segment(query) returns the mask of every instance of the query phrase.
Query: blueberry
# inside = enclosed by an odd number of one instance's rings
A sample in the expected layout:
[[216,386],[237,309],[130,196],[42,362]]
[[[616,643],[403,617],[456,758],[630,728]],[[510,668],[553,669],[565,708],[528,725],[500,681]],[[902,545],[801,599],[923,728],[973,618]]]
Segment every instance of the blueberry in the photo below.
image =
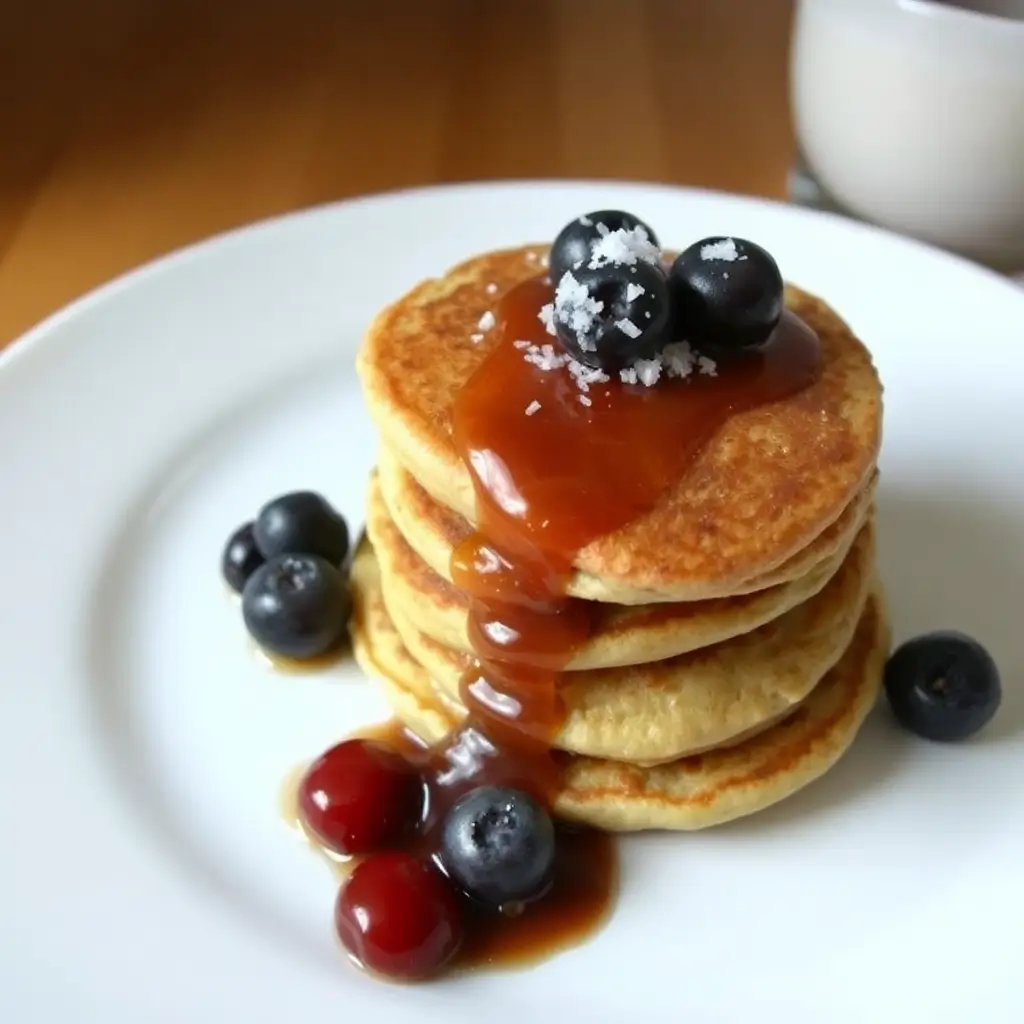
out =
[[993,717],[1001,701],[1001,682],[997,667],[987,650],[970,637],[956,631],[938,631],[904,642],[890,657],[885,667],[884,682],[890,704],[896,717],[903,726],[925,738],[937,741],[953,741],[965,739],[977,732]]
[[270,559],[250,576],[242,593],[242,608],[245,624],[256,642],[271,653],[295,659],[313,658],[330,650],[339,640],[347,624],[351,605],[342,574],[335,566],[319,556],[308,554],[281,554]]
[[349,537],[347,523],[320,494],[305,491],[285,494],[267,503],[260,511],[255,521],[254,534],[257,545],[266,559],[282,553],[318,555],[334,565],[340,565],[348,555]]
[[592,269],[587,267],[569,272],[562,277],[555,291],[554,322],[557,338],[564,349],[577,360],[593,367],[616,370],[641,358],[650,358],[669,340],[668,331],[672,312],[667,279],[660,266],[638,260],[631,265],[612,263]]
[[552,880],[555,851],[555,832],[550,816],[531,796],[519,790],[494,786],[484,786],[470,791],[453,806],[444,820],[440,858],[447,873],[470,897],[489,907],[496,908],[536,900],[547,892]]
[[673,264],[669,277],[675,320],[675,332],[697,347],[707,350],[745,349],[755,347],[766,341],[779,320],[783,310],[783,280],[776,262],[768,252],[754,243],[740,238],[709,237],[693,244],[681,253]]
[[257,548],[253,534],[253,523],[249,522],[238,528],[229,538],[222,554],[221,565],[222,575],[230,587],[237,592],[241,593],[249,577],[264,561],[263,556]]
[[569,223],[557,236],[549,252],[549,266],[552,280],[557,282],[566,271],[580,268],[590,262],[594,244],[606,235],[623,230],[633,233],[635,240],[642,242],[644,238],[635,229],[641,229],[646,236],[646,240],[655,251],[659,245],[658,240],[652,229],[637,217],[624,211],[606,210],[586,214]]

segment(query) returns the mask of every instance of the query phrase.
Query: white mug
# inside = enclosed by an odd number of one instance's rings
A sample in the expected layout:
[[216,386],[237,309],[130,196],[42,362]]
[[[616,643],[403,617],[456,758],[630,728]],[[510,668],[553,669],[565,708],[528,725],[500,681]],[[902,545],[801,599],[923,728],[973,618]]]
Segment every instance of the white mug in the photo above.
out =
[[795,24],[791,66],[791,91],[798,143],[809,171],[834,203],[854,215],[1006,269],[1024,269],[1024,0],[800,0]]

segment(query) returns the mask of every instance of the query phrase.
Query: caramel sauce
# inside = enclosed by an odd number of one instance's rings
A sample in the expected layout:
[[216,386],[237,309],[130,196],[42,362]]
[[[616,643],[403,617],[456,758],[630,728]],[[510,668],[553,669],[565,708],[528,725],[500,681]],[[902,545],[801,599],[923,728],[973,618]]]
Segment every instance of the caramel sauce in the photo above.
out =
[[[482,910],[466,899],[464,903],[467,936],[454,965],[456,969],[502,966],[510,967],[534,962],[583,940],[601,924],[609,911],[618,882],[616,849],[612,835],[558,822],[553,884],[549,893],[537,903],[505,913]],[[435,750],[426,746],[398,721],[394,719],[359,730],[353,737],[376,741],[398,752],[420,768],[427,788],[423,819],[407,849],[427,858],[437,854],[440,827],[448,810],[465,792],[480,785],[499,784],[537,788],[538,764],[504,750],[500,752],[489,738],[471,729],[460,729],[449,743]],[[297,792],[308,766],[302,764],[291,771],[283,783],[279,799],[279,812],[285,823],[322,857],[337,881],[342,883],[361,858],[343,856],[324,846],[306,827],[299,811]],[[556,781],[553,775],[545,780],[550,787]]]
[[611,834],[587,829],[576,830],[561,824],[558,832],[553,884],[550,893],[517,916],[477,914],[470,922],[470,939],[460,953],[456,966],[466,968],[479,966],[498,967],[524,966],[545,959],[558,951],[580,944],[604,924],[613,905],[618,883],[617,847]]
[[[603,922],[611,906],[618,883],[618,867],[614,838],[608,834],[558,821],[554,880],[550,892],[535,904],[501,913],[482,910],[467,900],[466,940],[456,960],[456,970],[482,966],[515,966],[537,961],[583,940]],[[398,723],[392,721],[359,734],[388,745],[421,766],[427,787],[424,819],[416,841],[425,856],[436,853],[438,833],[447,811],[465,792],[482,785],[499,784],[523,788],[549,800],[557,783],[557,758],[547,756],[547,749],[508,745],[471,727],[463,726],[444,748],[431,750]]]
[[[593,628],[591,605],[564,595],[575,557],[582,547],[646,514],[682,475],[710,437],[734,414],[780,400],[812,384],[821,369],[818,339],[804,323],[787,311],[763,348],[720,362],[717,373],[630,387],[617,379],[589,386],[590,406],[579,402],[580,391],[567,371],[543,371],[528,362],[514,342],[553,343],[537,314],[554,297],[550,282],[538,277],[513,288],[499,304],[496,346],[458,394],[454,411],[454,441],[474,483],[477,529],[452,553],[452,581],[470,597],[469,634],[477,659],[459,687],[469,718],[440,757],[462,768],[463,781],[447,786],[439,802],[444,808],[461,789],[494,782],[525,788],[551,807],[559,788],[562,758],[550,748],[566,716],[559,690],[560,674]],[[616,850],[606,834],[563,829],[555,883],[550,894],[516,918],[480,914],[465,953],[473,961],[523,962],[580,939],[603,920],[615,894]],[[431,778],[444,778],[445,768],[436,765]],[[534,416],[525,415],[532,403],[541,403]]]
[[[440,747],[428,748],[395,722],[360,733],[393,748],[419,767],[427,790],[421,825],[403,847],[420,856],[436,857],[444,815],[464,793],[481,785],[505,785],[527,790],[551,810],[558,794],[566,757],[552,748],[566,714],[560,694],[560,674],[593,629],[595,614],[590,605],[564,595],[579,550],[650,511],[669,487],[680,479],[708,439],[735,413],[785,398],[812,383],[820,370],[818,338],[789,312],[762,349],[719,362],[716,376],[697,375],[685,380],[663,380],[653,387],[627,386],[617,379],[589,386],[590,407],[579,402],[579,388],[565,369],[545,372],[527,362],[515,342],[553,344],[537,314],[553,297],[551,283],[538,277],[513,288],[500,302],[495,347],[456,397],[453,439],[475,485],[476,531],[452,553],[451,578],[469,597],[470,635],[476,659],[460,686],[467,717]],[[456,966],[524,964],[547,956],[590,935],[606,918],[617,890],[617,849],[611,835],[557,821],[557,851],[553,885],[543,898],[524,907],[485,910],[465,901],[466,937]],[[285,813],[297,823],[294,802],[285,797]],[[541,409],[529,417],[525,410],[537,401]]]
[[[616,379],[589,387],[590,406],[579,403],[580,391],[566,371],[543,371],[525,360],[516,340],[540,346],[554,342],[537,316],[541,307],[554,299],[550,282],[538,277],[513,288],[499,304],[497,345],[456,397],[454,439],[474,482],[478,530],[456,549],[451,565],[453,581],[470,596],[469,634],[480,665],[463,679],[462,695],[473,716],[543,741],[557,734],[564,713],[558,695],[558,674],[592,630],[588,605],[563,595],[575,555],[597,538],[616,531],[651,510],[665,491],[680,479],[705,443],[731,415],[785,398],[813,383],[820,369],[820,350],[815,334],[788,311],[763,348],[721,361],[715,376],[696,374],[686,379],[663,379],[655,386],[625,385]],[[524,411],[535,402],[541,406],[531,417]]]

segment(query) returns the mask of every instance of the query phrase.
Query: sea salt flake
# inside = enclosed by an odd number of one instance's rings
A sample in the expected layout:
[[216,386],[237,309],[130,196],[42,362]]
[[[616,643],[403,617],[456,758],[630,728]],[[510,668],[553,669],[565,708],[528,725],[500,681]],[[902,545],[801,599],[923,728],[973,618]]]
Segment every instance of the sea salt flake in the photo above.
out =
[[488,295],[493,295],[497,294],[498,290],[498,285],[493,282],[487,284],[485,290]]
[[700,250],[700,256],[703,261],[718,261],[733,262],[741,258],[734,238],[727,238],[703,245]]
[[700,356],[697,360],[698,369],[700,373],[709,376],[717,376],[717,365],[714,360],[706,356]]
[[593,226],[593,220],[586,215],[581,215],[578,219],[578,223],[582,226],[588,227]]
[[696,365],[696,356],[688,342],[683,341],[666,345],[662,352],[662,359],[665,365],[666,374],[671,378],[683,379],[689,376],[694,372]]
[[515,348],[522,351],[524,360],[544,372],[566,368],[578,390],[583,394],[587,393],[592,385],[606,382],[610,379],[607,373],[599,368],[588,366],[559,351],[551,344],[538,345],[524,340],[517,340],[513,342]]
[[615,325],[623,334],[632,339],[639,338],[642,333],[641,329],[636,326],[630,319],[626,318],[616,321]]
[[640,383],[647,387],[651,387],[655,385],[661,376],[663,368],[663,363],[660,357],[649,359],[643,359],[637,360],[634,364],[638,379]]
[[554,312],[555,319],[575,335],[578,343],[584,351],[596,351],[596,344],[586,336],[593,326],[595,319],[604,308],[604,303],[590,295],[585,285],[579,281],[571,272],[566,272],[561,278],[555,291]]
[[630,384],[636,384],[638,381],[638,376],[637,372],[633,367],[620,369],[620,379],[623,383]]
[[557,352],[552,345],[546,344],[538,346],[529,343],[524,352],[524,359],[529,363],[536,366],[541,370],[545,372],[562,368],[569,361],[568,357]]
[[490,311],[486,311],[480,318],[478,325],[479,330],[486,332],[492,330],[496,323],[496,319],[494,313]]
[[469,336],[473,344],[477,344],[483,340],[485,334],[479,333],[474,333]]
[[579,390],[584,393],[588,392],[591,385],[594,384],[607,382],[610,378],[604,371],[599,368],[590,367],[576,360],[570,359],[567,362],[568,369]]
[[541,409],[541,402],[534,400],[525,408],[525,416],[532,416]]
[[[635,283],[631,283],[627,285],[625,293],[625,301],[629,303],[633,302],[646,293],[646,289],[641,285]],[[646,316],[650,317],[649,311]]]
[[587,394],[581,394],[577,397],[580,404],[586,407],[592,406],[592,400]]
[[596,269],[610,264],[632,266],[641,261],[656,264],[660,259],[660,250],[651,240],[646,230],[639,225],[631,229],[622,228],[605,233],[592,244],[589,268]]
[[553,336],[556,334],[555,323],[555,308],[553,303],[547,303],[542,306],[538,314],[538,318],[545,328],[548,334]]

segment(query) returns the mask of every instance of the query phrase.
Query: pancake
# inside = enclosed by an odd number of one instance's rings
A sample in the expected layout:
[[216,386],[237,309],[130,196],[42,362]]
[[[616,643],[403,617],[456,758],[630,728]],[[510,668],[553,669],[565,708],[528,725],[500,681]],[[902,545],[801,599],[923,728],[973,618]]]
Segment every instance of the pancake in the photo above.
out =
[[[820,570],[824,564],[842,557],[871,513],[877,484],[877,473],[873,473],[868,482],[836,520],[807,546],[778,567],[762,576],[742,581],[725,581],[720,584],[706,584],[700,597],[683,597],[664,592],[612,588],[608,582],[578,570],[568,581],[565,592],[570,596],[609,604],[636,605],[670,602],[678,603],[741,596],[802,579]],[[433,499],[385,448],[379,452],[377,473],[381,495],[392,520],[407,543],[429,568],[449,582],[452,552],[470,533],[472,528],[467,520]]]
[[[845,323],[822,301],[790,285],[786,291],[786,304],[816,331],[821,341],[822,371],[816,383],[785,400],[734,415],[704,444],[693,463],[652,509],[623,528],[587,544],[575,555],[574,567],[602,585],[578,596],[641,604],[655,599],[694,600],[757,589],[746,582],[764,577],[796,555],[838,519],[871,479],[881,439],[881,388],[869,354]],[[483,254],[459,265],[440,278],[425,281],[376,316],[356,361],[370,413],[387,447],[434,499],[473,523],[475,506],[472,482],[453,442],[453,411],[456,395],[499,339],[495,329],[473,344],[481,316],[495,307],[495,294],[537,273],[540,246]]]
[[[874,524],[866,525],[839,570],[817,595],[754,631],[722,643],[670,659],[642,665],[565,673],[560,691],[567,715],[552,741],[554,746],[570,752],[638,763],[657,763],[737,742],[782,719],[803,701],[847,648],[873,580]],[[364,606],[379,598],[404,645],[434,681],[436,687],[457,707],[462,676],[473,664],[472,656],[443,646],[414,628],[391,607],[381,586],[377,558],[369,542],[357,549],[351,576],[354,595]]]
[[[625,666],[660,661],[715,644],[752,631],[819,593],[840,567],[853,540],[852,534],[837,553],[813,566],[810,572],[796,580],[747,595],[694,602],[625,606],[590,601],[591,636],[564,667],[568,671]],[[370,481],[366,530],[377,556],[388,607],[394,608],[398,616],[432,640],[463,653],[473,653],[468,631],[470,601],[466,594],[430,568],[410,547],[388,514],[376,474]]]
[[[564,818],[615,831],[654,829],[697,830],[751,814],[787,797],[825,773],[847,749],[877,697],[889,641],[884,605],[877,588],[867,601],[848,648],[801,706],[783,721],[736,746],[648,768],[588,757],[568,756],[563,788],[555,800],[554,811]],[[357,589],[352,631],[356,657],[365,673],[379,680],[396,715],[428,743],[438,743],[459,723],[461,712],[438,695],[425,669],[406,649],[386,612],[379,589],[361,588]]]

